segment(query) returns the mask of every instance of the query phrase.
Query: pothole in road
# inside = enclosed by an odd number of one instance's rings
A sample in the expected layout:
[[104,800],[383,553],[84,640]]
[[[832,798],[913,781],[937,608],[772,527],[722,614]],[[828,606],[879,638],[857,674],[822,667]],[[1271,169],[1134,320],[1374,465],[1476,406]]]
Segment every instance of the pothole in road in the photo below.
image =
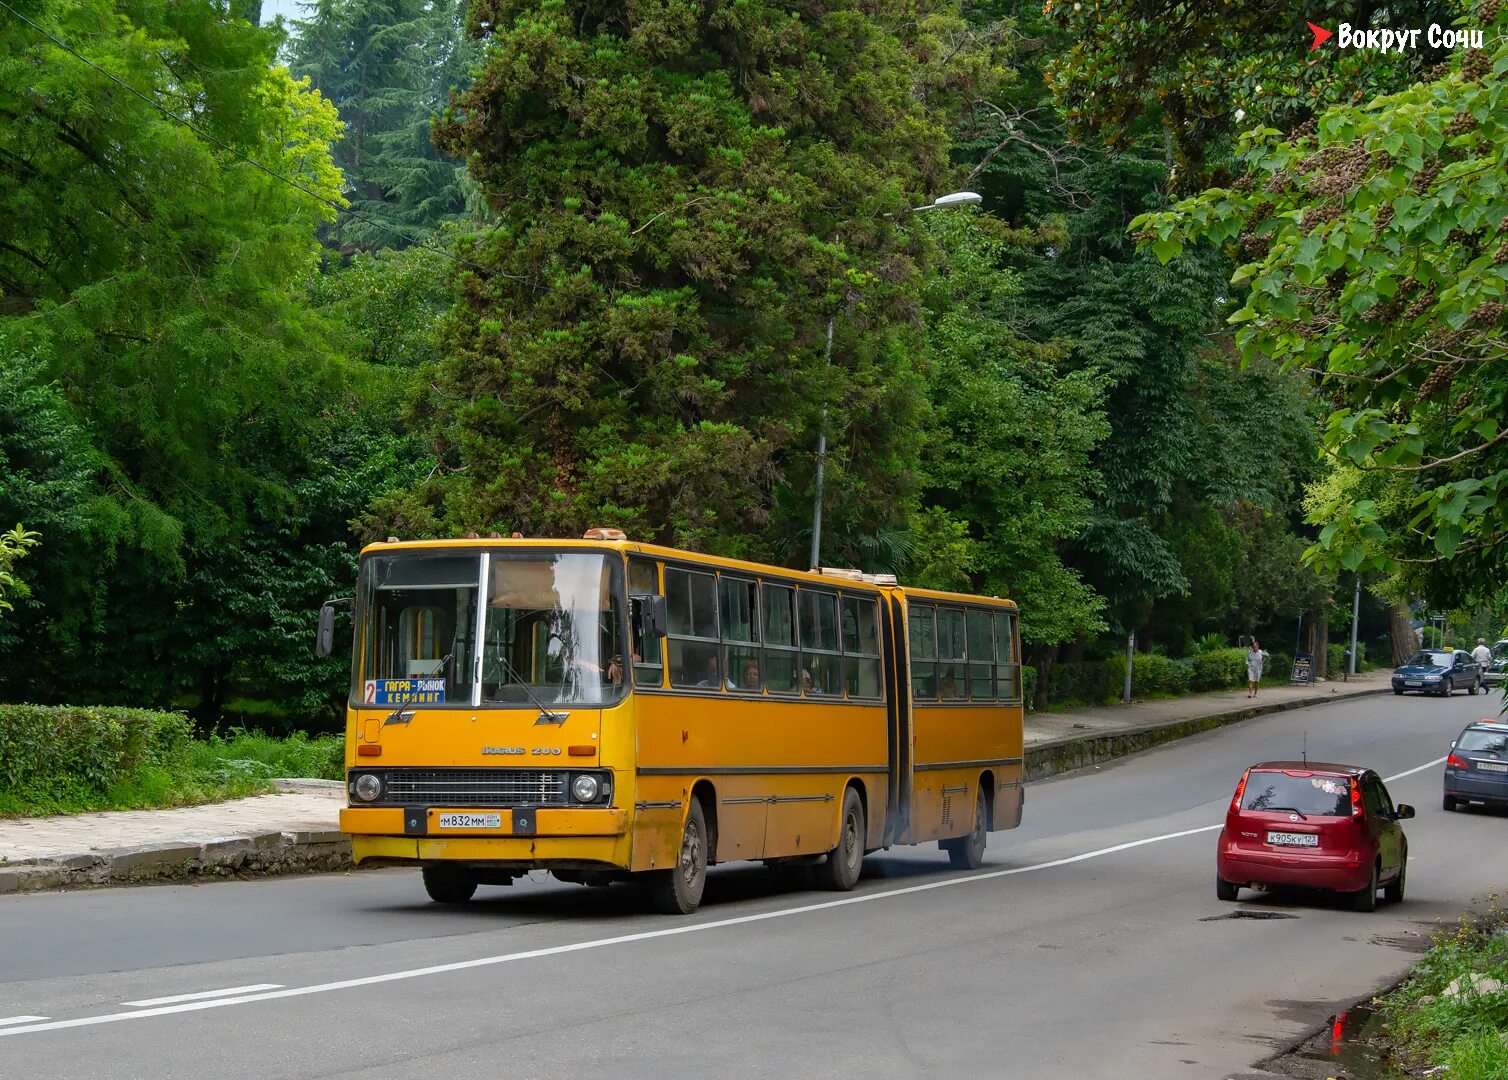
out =
[[1204,917],[1199,920],[1205,922],[1238,919],[1270,920],[1283,919],[1296,919],[1301,917],[1293,913],[1256,909],[1238,909],[1226,914]]

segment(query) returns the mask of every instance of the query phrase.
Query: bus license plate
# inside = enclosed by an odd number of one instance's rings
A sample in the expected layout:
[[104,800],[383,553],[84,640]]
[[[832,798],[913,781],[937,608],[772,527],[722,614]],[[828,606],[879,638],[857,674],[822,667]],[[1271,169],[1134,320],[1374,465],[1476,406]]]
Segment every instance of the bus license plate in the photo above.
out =
[[1282,832],[1267,832],[1267,843],[1276,845],[1318,847],[1318,834],[1305,834]]
[[1484,770],[1498,772],[1508,772],[1508,764],[1502,763],[1482,762],[1478,761],[1477,768]]
[[497,813],[486,814],[466,813],[445,813],[438,816],[438,826],[442,829],[499,829],[501,825],[501,815]]

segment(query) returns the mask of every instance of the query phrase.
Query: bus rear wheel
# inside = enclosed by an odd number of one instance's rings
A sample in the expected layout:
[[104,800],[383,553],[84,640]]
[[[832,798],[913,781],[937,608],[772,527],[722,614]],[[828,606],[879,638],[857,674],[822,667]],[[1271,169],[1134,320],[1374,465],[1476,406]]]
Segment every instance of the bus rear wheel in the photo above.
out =
[[956,869],[977,870],[982,864],[987,841],[987,804],[982,786],[977,793],[973,828],[967,836],[941,841],[940,845],[949,855],[950,864]]
[[474,895],[479,884],[475,878],[460,871],[456,867],[431,865],[422,867],[422,876],[426,892],[432,901],[444,904],[458,904],[468,902]]
[[862,866],[866,833],[864,810],[857,791],[850,787],[845,791],[837,846],[828,853],[826,861],[816,868],[819,883],[825,889],[832,891],[851,891],[858,883]]
[[692,914],[699,907],[705,887],[708,850],[705,816],[699,799],[692,797],[685,822],[677,864],[673,869],[652,872],[653,876],[650,892],[651,904],[656,911],[665,914]]

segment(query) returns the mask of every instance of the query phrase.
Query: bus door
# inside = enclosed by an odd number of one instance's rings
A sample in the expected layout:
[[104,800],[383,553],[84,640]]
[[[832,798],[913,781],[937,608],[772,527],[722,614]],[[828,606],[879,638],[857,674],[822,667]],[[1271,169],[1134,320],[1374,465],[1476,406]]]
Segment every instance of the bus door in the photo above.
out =
[[883,840],[886,845],[902,842],[910,830],[912,791],[912,770],[913,754],[910,681],[904,606],[898,594],[887,592],[883,595],[884,613],[884,645],[889,758],[888,805]]

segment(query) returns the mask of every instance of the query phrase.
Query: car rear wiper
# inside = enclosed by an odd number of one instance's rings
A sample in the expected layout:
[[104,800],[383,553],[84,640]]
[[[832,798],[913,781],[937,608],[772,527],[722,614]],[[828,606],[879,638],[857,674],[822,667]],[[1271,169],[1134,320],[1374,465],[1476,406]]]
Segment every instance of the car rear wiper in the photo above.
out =
[[1279,806],[1267,806],[1260,809],[1272,812],[1287,812],[1295,814],[1302,820],[1307,821],[1309,816],[1296,808]]

